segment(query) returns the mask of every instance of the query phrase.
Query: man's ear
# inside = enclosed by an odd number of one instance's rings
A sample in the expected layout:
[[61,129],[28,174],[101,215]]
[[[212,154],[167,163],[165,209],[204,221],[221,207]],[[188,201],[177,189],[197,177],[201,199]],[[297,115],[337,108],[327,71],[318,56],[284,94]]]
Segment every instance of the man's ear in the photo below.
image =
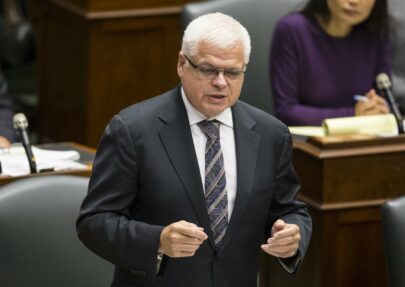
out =
[[186,63],[186,61],[184,57],[182,52],[180,51],[178,56],[178,60],[177,67],[178,76],[181,78],[183,74],[183,70]]

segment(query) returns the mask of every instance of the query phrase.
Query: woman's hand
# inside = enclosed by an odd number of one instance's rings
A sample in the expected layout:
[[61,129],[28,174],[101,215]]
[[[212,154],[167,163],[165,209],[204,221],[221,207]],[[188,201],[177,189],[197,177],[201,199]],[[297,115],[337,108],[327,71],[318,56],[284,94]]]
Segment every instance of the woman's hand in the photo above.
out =
[[10,146],[10,141],[6,138],[2,136],[0,136],[0,148],[6,148]]
[[377,94],[374,89],[372,89],[365,95],[368,99],[363,101],[358,101],[355,106],[355,116],[375,115],[380,114],[385,114],[389,113],[389,109],[387,104],[384,98],[383,98],[378,95]]

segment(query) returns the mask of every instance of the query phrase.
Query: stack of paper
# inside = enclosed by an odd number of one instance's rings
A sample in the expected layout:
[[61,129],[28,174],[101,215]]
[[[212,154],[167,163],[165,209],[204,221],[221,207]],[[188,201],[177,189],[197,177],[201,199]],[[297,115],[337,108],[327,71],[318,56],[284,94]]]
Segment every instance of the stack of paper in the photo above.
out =
[[311,126],[293,127],[289,127],[291,133],[299,135],[321,137],[331,135],[331,136],[348,135],[359,135],[382,136],[393,136],[398,135],[398,130],[395,118],[392,114],[387,114],[384,115],[359,116],[355,117],[333,118],[324,120],[324,121],[321,127]]
[[[54,170],[56,171],[70,169],[86,169],[86,166],[77,162],[80,157],[79,153],[76,151],[60,151],[46,150],[35,147],[31,147],[36,161],[38,171],[45,170]],[[29,165],[27,157],[23,147],[21,146],[13,146],[6,149],[0,149],[0,160],[2,167],[2,175],[17,176],[25,175],[30,173]]]

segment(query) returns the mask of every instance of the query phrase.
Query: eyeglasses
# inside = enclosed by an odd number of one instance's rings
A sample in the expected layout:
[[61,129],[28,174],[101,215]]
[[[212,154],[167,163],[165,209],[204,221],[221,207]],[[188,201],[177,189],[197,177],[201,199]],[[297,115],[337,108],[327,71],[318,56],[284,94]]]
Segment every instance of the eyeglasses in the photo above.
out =
[[229,69],[224,69],[216,68],[208,66],[202,66],[194,64],[185,54],[184,56],[185,58],[190,64],[198,73],[200,75],[204,78],[209,79],[211,79],[217,76],[221,72],[223,73],[224,77],[228,79],[229,80],[237,80],[245,73],[246,69],[246,66],[243,70]]

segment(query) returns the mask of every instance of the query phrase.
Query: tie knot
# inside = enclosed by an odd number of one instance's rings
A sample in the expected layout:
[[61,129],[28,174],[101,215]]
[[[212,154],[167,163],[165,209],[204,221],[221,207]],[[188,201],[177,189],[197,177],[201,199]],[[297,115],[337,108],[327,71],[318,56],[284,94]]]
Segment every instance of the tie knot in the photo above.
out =
[[215,120],[211,121],[204,120],[204,121],[199,122],[198,125],[204,134],[210,139],[215,139],[219,138],[219,122]]

